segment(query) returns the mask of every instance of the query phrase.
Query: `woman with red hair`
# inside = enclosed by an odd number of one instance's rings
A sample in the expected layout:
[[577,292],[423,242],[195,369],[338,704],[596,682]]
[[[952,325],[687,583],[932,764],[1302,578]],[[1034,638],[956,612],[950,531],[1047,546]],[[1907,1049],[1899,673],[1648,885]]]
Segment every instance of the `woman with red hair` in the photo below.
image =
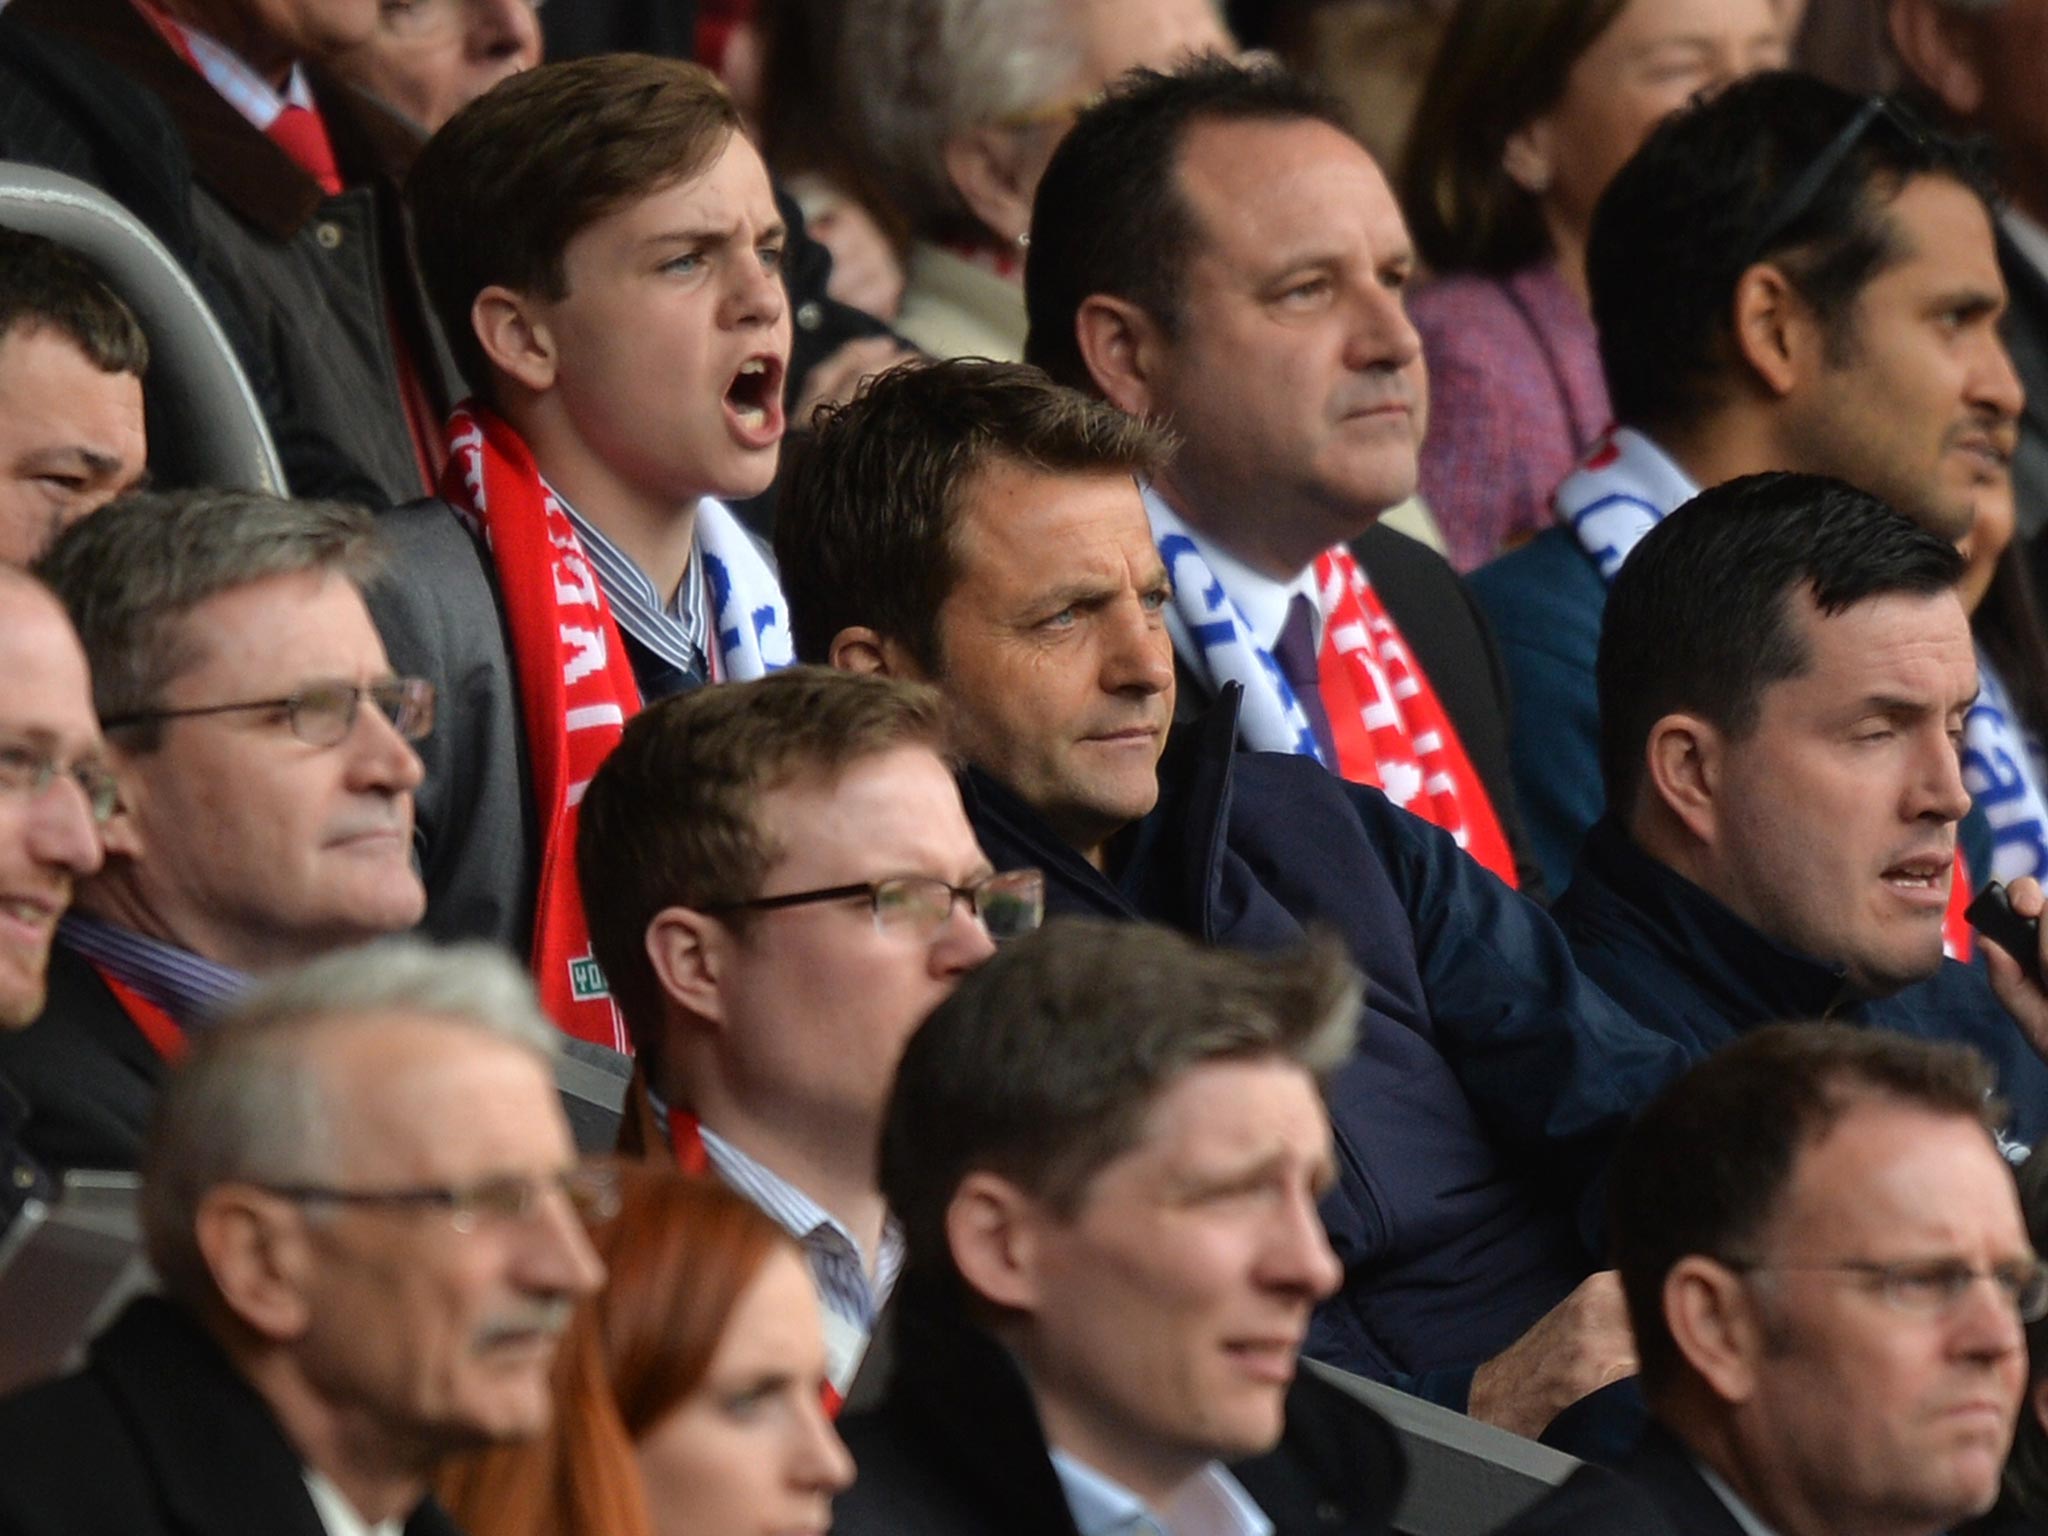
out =
[[437,1480],[440,1499],[470,1536],[756,1536],[827,1529],[832,1496],[852,1480],[852,1462],[824,1412],[825,1351],[817,1297],[798,1247],[767,1215],[720,1184],[659,1167],[622,1166],[617,1214],[594,1228],[591,1239],[610,1272],[606,1287],[573,1316],[557,1360],[553,1425],[539,1441],[490,1449],[449,1464]]

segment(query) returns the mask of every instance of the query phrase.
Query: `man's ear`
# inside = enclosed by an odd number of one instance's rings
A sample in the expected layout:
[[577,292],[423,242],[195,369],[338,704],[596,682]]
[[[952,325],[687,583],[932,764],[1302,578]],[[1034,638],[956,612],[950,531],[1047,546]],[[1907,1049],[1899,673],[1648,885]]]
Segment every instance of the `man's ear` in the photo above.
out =
[[1720,1399],[1730,1404],[1744,1403],[1754,1392],[1764,1344],[1763,1332],[1750,1295],[1740,1276],[1713,1258],[1693,1254],[1679,1260],[1666,1275],[1661,1297],[1665,1321],[1680,1355]]
[[301,1337],[309,1326],[313,1309],[307,1285],[317,1269],[304,1214],[278,1197],[242,1184],[221,1184],[205,1193],[194,1222],[198,1248],[225,1305],[247,1328],[273,1343],[285,1343]]
[[138,859],[144,856],[145,845],[137,809],[146,802],[147,788],[144,775],[137,768],[134,755],[110,744],[108,760],[119,788],[117,806],[111,817],[99,829],[102,846],[109,861],[119,857]]
[[1016,243],[1029,230],[1034,184],[1030,174],[1034,159],[1027,143],[1027,130],[990,124],[953,135],[942,144],[942,160],[950,180],[972,213],[1005,244]]
[[1041,1203],[992,1171],[970,1171],[955,1191],[946,1209],[946,1235],[956,1268],[971,1289],[989,1302],[1011,1311],[1031,1313],[1041,1306],[1043,1277],[1040,1272],[1043,1229],[1052,1219]]
[[1817,375],[1826,363],[1826,339],[1817,314],[1778,267],[1769,262],[1754,262],[1738,280],[1732,304],[1735,345],[1740,356],[1768,392],[1778,399],[1790,394],[1801,382]]
[[1887,21],[1890,40],[1906,72],[1931,92],[1949,113],[1968,120],[1983,105],[1984,87],[1978,51],[1981,35],[1975,31],[1973,21],[1944,0],[1890,0]]
[[555,380],[558,359],[552,334],[533,300],[527,295],[499,284],[485,287],[473,302],[470,322],[488,363],[518,384],[536,393],[549,389]]
[[1676,713],[1660,718],[1651,728],[1645,750],[1646,786],[1701,844],[1710,846],[1715,842],[1718,819],[1717,797],[1720,784],[1722,736],[1715,726],[1695,715]]
[[1112,404],[1130,414],[1149,418],[1158,406],[1152,375],[1161,334],[1151,316],[1134,302],[1105,294],[1094,294],[1083,300],[1074,319],[1077,347],[1098,391]]
[[685,907],[676,906],[663,909],[650,920],[644,935],[645,950],[659,985],[667,998],[696,1017],[721,1025],[726,1018],[726,1003],[722,991],[726,949],[731,941],[731,932],[714,917]]
[[827,661],[834,669],[911,681],[926,682],[931,679],[904,644],[865,626],[850,626],[836,634],[828,647]]

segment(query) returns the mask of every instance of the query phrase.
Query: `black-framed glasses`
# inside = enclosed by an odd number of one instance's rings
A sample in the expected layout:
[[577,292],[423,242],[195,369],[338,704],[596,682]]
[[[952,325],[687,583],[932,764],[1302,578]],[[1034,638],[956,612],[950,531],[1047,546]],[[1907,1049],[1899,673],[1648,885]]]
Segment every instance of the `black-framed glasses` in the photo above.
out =
[[991,938],[1001,942],[1028,934],[1041,924],[1044,908],[1044,876],[1037,868],[999,872],[969,886],[956,886],[936,877],[910,875],[762,897],[705,908],[712,914],[740,911],[772,911],[809,904],[860,898],[868,901],[877,930],[907,930],[929,939],[947,922],[956,902],[964,901]]
[[1877,123],[1885,122],[1914,145],[1925,141],[1926,130],[1910,111],[1883,93],[1870,96],[1779,197],[1745,253],[1744,268],[1762,259],[1809,209],[1861,141]]
[[421,678],[385,678],[365,685],[337,679],[311,683],[284,697],[192,707],[137,710],[105,719],[101,725],[107,730],[160,721],[254,711],[283,711],[293,736],[308,745],[327,748],[343,741],[354,727],[362,701],[367,698],[406,741],[418,741],[430,733],[435,718],[435,685]]
[[456,1231],[470,1232],[485,1224],[515,1225],[531,1219],[549,1193],[559,1193],[586,1224],[595,1224],[616,1215],[619,1202],[619,1176],[616,1168],[601,1164],[575,1166],[551,1175],[500,1174],[463,1185],[437,1185],[376,1189],[354,1189],[303,1183],[259,1183],[256,1188],[303,1205],[443,1211]]
[[110,769],[94,759],[83,759],[66,765],[57,761],[49,751],[25,740],[0,737],[0,792],[33,798],[42,794],[59,776],[71,778],[83,794],[95,825],[106,825],[119,805],[118,783]]
[[1722,1260],[1736,1272],[1820,1272],[1861,1279],[1895,1310],[1923,1315],[1943,1315],[1957,1308],[1979,1280],[1989,1280],[2024,1322],[2033,1323],[2048,1317],[2048,1264],[2037,1257],[1982,1268],[1951,1257],[1898,1261],[1843,1260],[1825,1263],[1772,1263]]

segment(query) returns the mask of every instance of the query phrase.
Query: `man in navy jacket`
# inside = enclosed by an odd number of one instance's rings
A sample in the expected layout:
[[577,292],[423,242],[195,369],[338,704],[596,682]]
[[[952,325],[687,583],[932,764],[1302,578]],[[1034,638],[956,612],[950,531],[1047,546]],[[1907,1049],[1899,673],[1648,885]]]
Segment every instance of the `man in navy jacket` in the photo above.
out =
[[1323,1209],[1347,1279],[1318,1315],[1311,1352],[1527,1433],[1634,1365],[1612,1276],[1595,1276],[1577,1207],[1620,1123],[1683,1065],[1683,1051],[1638,1026],[1581,977],[1550,920],[1463,854],[1450,836],[1301,757],[1235,751],[1235,694],[1167,739],[1173,711],[1173,649],[1161,616],[1168,584],[1133,480],[1159,461],[1153,429],[1012,364],[951,363],[888,375],[833,419],[792,481],[777,524],[777,548],[800,659],[933,681],[952,705],[970,820],[998,868],[1025,861],[1046,870],[1048,908],[1164,922],[1206,941],[1265,951],[1298,941],[1310,925],[1336,930],[1369,983],[1360,1046],[1329,1087],[1341,1177]]

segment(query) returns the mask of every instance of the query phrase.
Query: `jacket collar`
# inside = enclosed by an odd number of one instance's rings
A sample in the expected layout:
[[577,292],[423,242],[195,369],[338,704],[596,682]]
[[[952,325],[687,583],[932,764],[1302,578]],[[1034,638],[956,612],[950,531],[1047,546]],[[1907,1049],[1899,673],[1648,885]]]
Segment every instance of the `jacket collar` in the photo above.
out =
[[1731,1018],[1823,1018],[1858,1001],[1841,966],[1827,964],[1774,941],[1676,871],[1644,852],[1612,815],[1603,817],[1589,832],[1573,886],[1572,902],[1597,906],[1608,920],[1636,929],[1644,939],[1693,976],[1703,990],[1714,995]]
[[1068,898],[1098,915],[1163,921],[1213,941],[1231,798],[1240,687],[1229,683],[1204,713],[1174,723],[1158,767],[1159,797],[1150,813],[1118,834],[1110,843],[1107,876],[1058,839],[1039,812],[1009,787],[979,768],[967,768],[960,778],[966,811],[986,854],[999,868],[1027,864],[1042,868]]
[[[232,1366],[223,1350],[186,1311],[162,1297],[148,1296],[133,1302],[90,1349],[90,1370],[103,1380],[120,1405],[177,1528],[210,1536],[231,1536],[248,1528],[252,1511],[261,1511],[273,1536],[326,1536],[302,1477],[302,1460],[264,1400]],[[406,1536],[457,1536],[453,1524],[429,1498],[416,1508],[405,1527]]]

